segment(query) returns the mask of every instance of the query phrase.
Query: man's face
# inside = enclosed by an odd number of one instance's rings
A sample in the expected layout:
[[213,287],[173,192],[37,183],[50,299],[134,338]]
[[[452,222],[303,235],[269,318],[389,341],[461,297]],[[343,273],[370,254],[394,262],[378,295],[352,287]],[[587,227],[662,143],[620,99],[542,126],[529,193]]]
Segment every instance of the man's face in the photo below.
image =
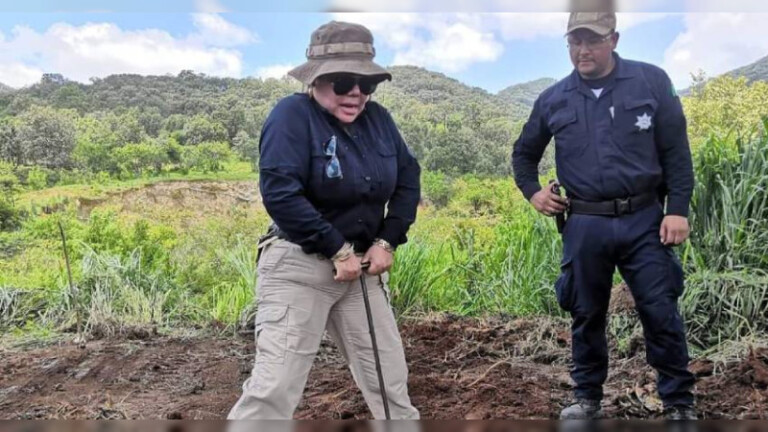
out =
[[587,29],[578,29],[568,34],[567,38],[570,56],[572,63],[582,77],[589,79],[593,79],[600,78],[609,74],[613,65],[612,53],[618,44],[619,34],[614,32],[606,36],[602,36]]

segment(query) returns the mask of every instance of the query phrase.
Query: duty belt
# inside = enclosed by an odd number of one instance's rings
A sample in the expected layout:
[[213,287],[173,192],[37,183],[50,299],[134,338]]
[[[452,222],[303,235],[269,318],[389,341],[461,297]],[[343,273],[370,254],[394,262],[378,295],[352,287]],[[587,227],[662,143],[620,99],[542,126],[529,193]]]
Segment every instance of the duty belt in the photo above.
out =
[[605,201],[594,202],[571,199],[569,204],[568,211],[569,214],[599,215],[604,216],[620,216],[633,213],[642,209],[654,203],[658,202],[658,194],[651,192],[624,198]]

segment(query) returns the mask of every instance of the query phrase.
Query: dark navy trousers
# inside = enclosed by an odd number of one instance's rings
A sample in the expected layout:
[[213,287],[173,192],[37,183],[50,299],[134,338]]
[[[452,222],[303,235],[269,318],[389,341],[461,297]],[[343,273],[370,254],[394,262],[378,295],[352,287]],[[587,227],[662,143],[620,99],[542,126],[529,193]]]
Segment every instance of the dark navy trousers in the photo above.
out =
[[606,324],[613,274],[616,266],[629,286],[643,327],[646,346],[647,361],[658,372],[658,392],[665,406],[680,405],[691,405],[693,401],[692,389],[695,379],[687,368],[689,360],[684,328],[677,301],[684,288],[683,270],[674,252],[660,242],[659,232],[664,213],[658,203],[628,215],[613,217],[586,215],[571,215],[567,221],[563,235],[564,250],[560,276],[556,284],[557,299],[562,309],[571,312],[573,365],[571,375],[576,384],[575,393],[576,398],[601,399],[608,369],[608,352],[606,334]]

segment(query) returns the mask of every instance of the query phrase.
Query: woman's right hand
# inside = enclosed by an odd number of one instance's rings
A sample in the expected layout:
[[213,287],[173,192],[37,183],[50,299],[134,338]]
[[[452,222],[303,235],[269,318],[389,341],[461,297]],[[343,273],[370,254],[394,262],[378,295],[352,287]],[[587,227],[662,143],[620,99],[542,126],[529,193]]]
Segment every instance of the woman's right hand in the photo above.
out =
[[342,261],[334,261],[334,265],[336,272],[334,280],[341,282],[347,282],[355,280],[360,277],[362,273],[361,262],[361,258],[354,254],[353,253],[350,257]]

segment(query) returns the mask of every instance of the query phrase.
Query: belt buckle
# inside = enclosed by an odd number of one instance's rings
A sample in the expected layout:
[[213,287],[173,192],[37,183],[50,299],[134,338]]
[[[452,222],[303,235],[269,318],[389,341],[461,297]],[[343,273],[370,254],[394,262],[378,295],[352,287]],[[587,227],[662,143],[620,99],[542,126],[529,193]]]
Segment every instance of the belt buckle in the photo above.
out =
[[632,208],[631,203],[631,198],[627,198],[623,199],[614,199],[614,209],[616,216],[620,216],[631,213]]

